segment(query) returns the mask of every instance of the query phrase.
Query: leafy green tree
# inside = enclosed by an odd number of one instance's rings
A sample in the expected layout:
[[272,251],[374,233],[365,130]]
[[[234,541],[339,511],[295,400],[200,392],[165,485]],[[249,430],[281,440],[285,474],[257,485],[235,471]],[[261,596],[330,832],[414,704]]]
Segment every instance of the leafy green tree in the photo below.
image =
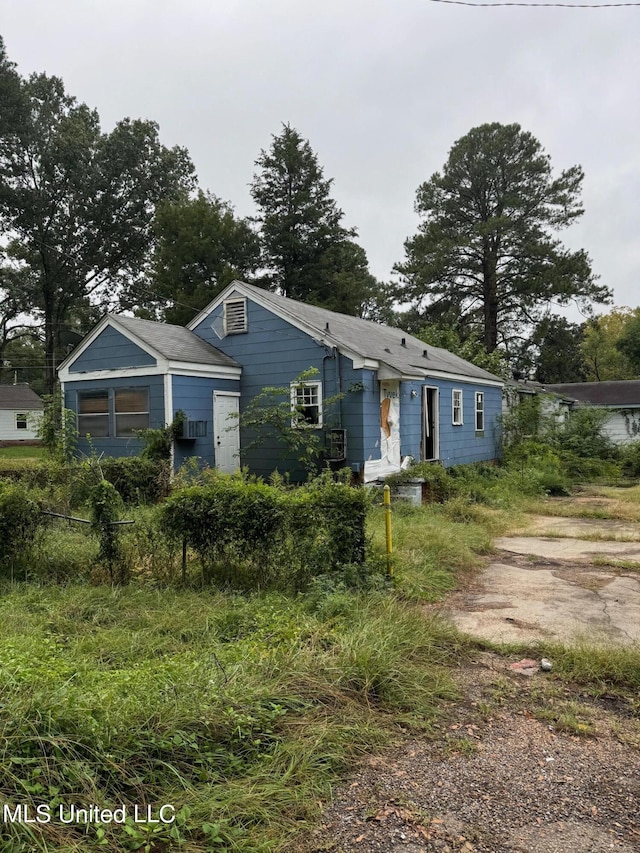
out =
[[570,322],[558,315],[549,315],[539,323],[532,337],[533,344],[537,347],[538,353],[536,360],[536,379],[543,383],[563,383],[582,382],[586,380],[587,370],[581,346],[584,336],[584,325]]
[[634,316],[630,318],[625,326],[622,334],[616,343],[617,350],[624,355],[634,371],[636,376],[640,373],[640,312],[637,308]]
[[[0,138],[0,227],[8,239],[6,253],[11,260],[29,271],[31,306],[43,320],[46,361],[46,388],[53,389],[60,332],[75,304],[87,299],[106,304],[128,278],[139,273],[151,244],[151,227],[157,203],[187,190],[192,184],[192,166],[185,150],[178,148],[168,149],[160,143],[155,122],[124,119],[109,133],[101,132],[98,114],[66,93],[61,79],[36,73],[20,81],[17,113],[23,118]],[[16,97],[14,70],[0,63],[0,94],[8,89],[12,98]]]
[[149,277],[142,289],[133,287],[132,302],[138,313],[161,318],[170,323],[185,324],[234,279],[253,280],[260,263],[259,239],[246,220],[236,217],[231,206],[213,195],[199,191],[195,197],[184,196],[178,199],[167,200],[158,206],[154,223],[154,232],[156,241]]
[[591,300],[601,302],[609,300],[610,290],[597,284],[585,251],[568,252],[552,234],[581,217],[580,193],[583,176],[580,166],[573,167],[553,177],[550,160],[537,139],[516,124],[506,125],[495,123],[476,127],[454,144],[443,168],[418,188],[415,209],[423,217],[416,235],[405,242],[406,260],[395,267],[402,276],[397,298],[410,303],[428,317],[449,323],[460,320],[480,335],[489,353],[501,343],[506,345],[526,327],[536,323],[551,302],[565,304],[573,300],[585,308]]
[[495,375],[506,378],[510,375],[509,365],[504,354],[498,350],[488,353],[483,343],[474,332],[463,338],[455,328],[442,326],[428,325],[415,333],[418,338],[435,347],[439,347],[448,351]]
[[6,344],[3,354],[3,365],[0,371],[0,382],[5,384],[11,383],[15,380],[20,383],[27,383],[37,394],[44,394],[44,349],[43,342],[37,337],[34,328],[23,333],[15,335]]
[[9,367],[6,363],[9,359],[8,350],[12,342],[37,333],[25,323],[25,315],[30,308],[27,294],[28,290],[28,282],[25,271],[8,264],[0,265],[0,381],[7,381],[3,374],[3,369]]
[[356,315],[363,313],[377,288],[377,282],[369,272],[365,251],[353,241],[355,230],[346,228],[341,224],[344,215],[330,195],[332,179],[325,179],[322,168],[308,141],[304,140],[297,130],[286,124],[281,134],[274,137],[270,151],[262,150],[256,162],[259,169],[251,185],[251,193],[259,211],[264,265],[268,272],[271,286],[284,295],[344,313]]
[[584,331],[584,338],[581,347],[587,368],[587,381],[623,380],[635,378],[639,372],[625,350],[618,347],[618,342],[624,339],[628,326],[640,317],[640,308],[616,307],[607,314],[599,315],[587,321]]

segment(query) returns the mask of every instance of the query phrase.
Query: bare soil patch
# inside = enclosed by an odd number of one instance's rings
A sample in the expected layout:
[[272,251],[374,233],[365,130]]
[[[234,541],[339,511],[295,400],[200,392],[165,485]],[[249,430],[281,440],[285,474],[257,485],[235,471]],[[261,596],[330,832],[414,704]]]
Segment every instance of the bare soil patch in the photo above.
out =
[[[574,695],[542,672],[530,679],[512,672],[502,658],[482,653],[474,663],[459,669],[458,678],[464,698],[451,706],[431,740],[411,740],[365,763],[326,810],[321,827],[288,849],[302,853],[435,853],[570,853],[600,853],[610,849],[628,853],[640,850],[640,777],[639,724],[624,703]],[[588,736],[559,730],[555,716],[567,702],[579,717]]]

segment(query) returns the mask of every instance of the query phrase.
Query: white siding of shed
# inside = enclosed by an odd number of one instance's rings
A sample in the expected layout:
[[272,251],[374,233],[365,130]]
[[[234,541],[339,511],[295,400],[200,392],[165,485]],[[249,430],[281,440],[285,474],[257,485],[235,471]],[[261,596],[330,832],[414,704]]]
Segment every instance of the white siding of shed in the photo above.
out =
[[613,410],[610,414],[603,427],[603,434],[610,438],[612,442],[618,445],[638,441],[640,440],[640,410],[633,412],[628,411],[630,410],[618,411]]
[[[7,410],[0,410],[0,441],[36,440],[37,436],[33,426],[33,418],[41,415],[41,410],[27,410],[23,409]],[[27,429],[16,429],[16,415],[27,413]]]

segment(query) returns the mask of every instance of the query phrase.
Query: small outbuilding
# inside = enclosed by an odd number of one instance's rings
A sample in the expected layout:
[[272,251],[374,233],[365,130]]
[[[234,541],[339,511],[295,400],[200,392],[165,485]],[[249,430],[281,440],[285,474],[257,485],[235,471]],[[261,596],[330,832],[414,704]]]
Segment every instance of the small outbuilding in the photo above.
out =
[[4,445],[37,440],[36,427],[38,418],[42,413],[44,406],[42,399],[28,386],[23,384],[0,385],[0,442]]
[[545,384],[544,389],[571,399],[578,405],[588,405],[607,411],[608,416],[602,431],[614,444],[624,444],[640,440],[640,380],[611,381],[555,384]]

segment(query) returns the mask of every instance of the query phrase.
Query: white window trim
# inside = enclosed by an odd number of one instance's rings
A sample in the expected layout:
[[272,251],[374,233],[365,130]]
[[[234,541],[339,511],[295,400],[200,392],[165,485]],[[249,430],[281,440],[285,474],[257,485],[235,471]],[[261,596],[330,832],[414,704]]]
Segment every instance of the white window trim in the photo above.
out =
[[[248,329],[247,318],[247,301],[245,297],[237,297],[226,299],[223,304],[224,322],[224,330],[226,335],[241,334],[246,333]],[[242,328],[239,327],[229,328],[227,308],[231,306],[242,306]]]
[[[484,432],[485,426],[484,397],[484,392],[475,392],[475,432]],[[480,428],[478,425],[478,415],[480,414],[482,418],[482,424]]]
[[[21,430],[28,431],[29,425],[29,416],[28,412],[15,412],[15,430]],[[18,426],[19,421],[25,425],[23,426]]]
[[[452,425],[464,425],[463,410],[463,393],[462,389],[452,389]],[[456,395],[459,395],[459,406],[456,406]],[[459,409],[459,419],[456,419],[456,409]]]
[[[322,381],[307,381],[303,382],[292,382],[290,386],[290,397],[292,412],[291,427],[301,429],[321,429],[323,425],[323,408],[322,385]],[[297,400],[297,389],[301,387],[311,387],[317,390],[318,419],[317,423],[312,423],[301,422],[295,415],[298,403]]]

